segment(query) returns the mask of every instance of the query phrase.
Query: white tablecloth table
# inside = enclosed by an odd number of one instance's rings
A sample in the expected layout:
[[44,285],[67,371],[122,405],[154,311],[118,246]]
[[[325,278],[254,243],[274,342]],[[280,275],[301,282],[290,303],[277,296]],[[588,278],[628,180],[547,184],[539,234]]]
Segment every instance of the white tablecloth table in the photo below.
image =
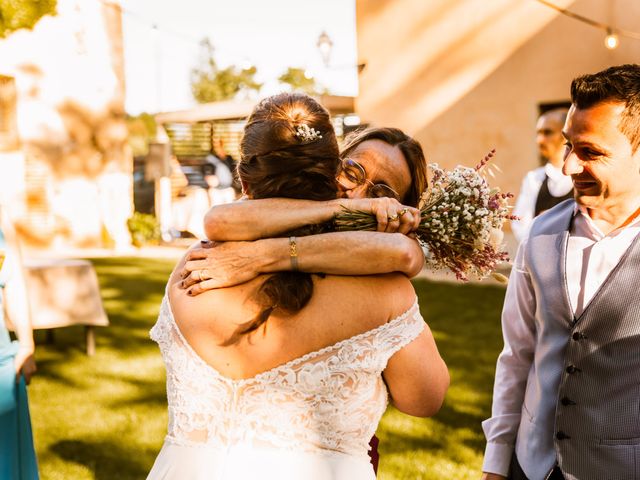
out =
[[98,326],[104,327],[110,325],[103,307],[97,276],[94,268],[90,261],[77,259],[25,260],[25,270],[26,282],[34,329],[50,329],[75,325],[85,325],[86,349],[88,355],[93,355],[95,351],[95,333],[94,328]]

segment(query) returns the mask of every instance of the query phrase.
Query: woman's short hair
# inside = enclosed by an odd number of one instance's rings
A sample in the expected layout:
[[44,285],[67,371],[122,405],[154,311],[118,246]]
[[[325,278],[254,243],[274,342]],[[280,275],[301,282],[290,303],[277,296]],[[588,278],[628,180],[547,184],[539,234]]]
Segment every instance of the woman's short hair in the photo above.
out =
[[420,143],[399,129],[395,128],[371,127],[356,131],[346,137],[341,154],[343,158],[348,156],[357,147],[362,143],[369,140],[380,140],[392,146],[398,147],[402,153],[406,161],[411,177],[411,183],[405,195],[400,201],[404,204],[417,207],[419,203],[421,195],[427,187],[427,167],[426,160]]

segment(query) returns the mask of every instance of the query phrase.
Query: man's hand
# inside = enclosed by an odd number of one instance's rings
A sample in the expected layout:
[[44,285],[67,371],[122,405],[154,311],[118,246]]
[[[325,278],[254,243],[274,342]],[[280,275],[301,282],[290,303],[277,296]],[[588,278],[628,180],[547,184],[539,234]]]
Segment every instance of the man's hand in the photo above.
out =
[[500,475],[492,473],[483,472],[481,479],[482,480],[507,480],[507,477]]
[[19,382],[20,375],[23,375],[27,384],[29,384],[32,376],[36,371],[36,364],[34,356],[34,351],[32,347],[26,347],[20,346],[14,360],[14,364],[16,372],[16,383]]
[[349,199],[345,206],[351,209],[369,212],[375,216],[378,223],[378,227],[377,231],[381,232],[409,234],[418,228],[420,221],[420,211],[416,208],[404,205],[392,198],[383,197],[376,198]]
[[200,246],[195,247],[186,254],[186,261],[180,273],[182,279],[181,288],[188,289],[188,294],[194,296],[209,290],[237,285],[253,279],[261,273],[256,267],[256,251],[252,246],[252,242],[206,242],[202,241]]

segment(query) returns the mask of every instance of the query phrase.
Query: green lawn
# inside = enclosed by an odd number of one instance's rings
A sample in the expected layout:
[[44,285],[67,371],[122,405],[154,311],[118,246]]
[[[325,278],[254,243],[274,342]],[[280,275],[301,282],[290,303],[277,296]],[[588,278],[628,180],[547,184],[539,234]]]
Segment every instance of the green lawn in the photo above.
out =
[[[144,479],[160,448],[166,429],[166,406],[163,364],[157,347],[148,337],[148,332],[155,321],[164,289],[173,261],[132,258],[93,259],[98,273],[104,302],[111,324],[108,328],[98,330],[96,356],[85,356],[82,327],[55,330],[55,344],[45,344],[45,332],[37,332],[37,356],[39,371],[29,390],[36,446],[42,479]],[[495,360],[502,344],[499,319],[504,288],[490,285],[456,285],[418,280],[415,284],[420,299],[422,312],[433,330],[441,352],[450,368],[452,383],[444,406],[438,415],[428,420],[405,416],[390,408],[384,417],[378,432],[381,443],[380,479],[448,479],[461,480],[478,478],[484,444],[480,423],[489,413]]]

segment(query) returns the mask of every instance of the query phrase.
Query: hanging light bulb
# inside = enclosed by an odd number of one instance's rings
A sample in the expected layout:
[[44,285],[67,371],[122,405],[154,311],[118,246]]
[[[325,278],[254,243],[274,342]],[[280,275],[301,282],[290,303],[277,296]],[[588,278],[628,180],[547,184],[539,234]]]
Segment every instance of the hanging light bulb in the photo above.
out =
[[607,34],[604,41],[606,48],[612,50],[618,47],[619,43],[619,39],[617,35],[613,32],[611,28],[607,28]]
[[333,46],[333,42],[329,36],[326,31],[322,31],[317,41],[316,47],[317,46],[321,54],[324,64],[328,68],[330,59],[331,51]]

